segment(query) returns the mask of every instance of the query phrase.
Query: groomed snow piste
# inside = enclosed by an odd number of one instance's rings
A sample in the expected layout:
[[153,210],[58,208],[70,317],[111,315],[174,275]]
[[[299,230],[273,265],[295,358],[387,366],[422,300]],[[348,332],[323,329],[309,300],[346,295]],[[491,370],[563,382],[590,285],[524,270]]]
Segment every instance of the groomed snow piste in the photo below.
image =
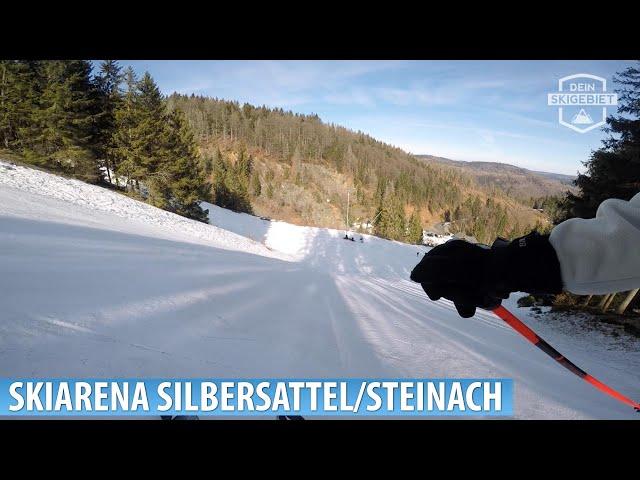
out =
[[[419,286],[408,279],[409,273],[426,249],[354,233],[355,242],[342,239],[344,231],[297,226],[234,213],[209,204],[211,226],[185,219],[109,190],[0,161],[0,376],[83,377],[457,377],[507,377],[515,380],[515,410],[517,418],[638,418],[638,414],[590,387],[533,347],[490,313],[480,311],[473,319],[461,319],[448,301],[430,302]],[[505,304],[580,367],[633,398],[640,399],[640,354],[635,347],[597,331],[589,334],[563,329],[516,306],[514,295]]]

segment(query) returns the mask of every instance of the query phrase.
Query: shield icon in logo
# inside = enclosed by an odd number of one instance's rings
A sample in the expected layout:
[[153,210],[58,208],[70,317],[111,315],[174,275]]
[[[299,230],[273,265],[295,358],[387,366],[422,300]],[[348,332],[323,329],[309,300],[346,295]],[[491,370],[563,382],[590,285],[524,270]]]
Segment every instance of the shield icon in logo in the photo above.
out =
[[[592,105],[579,104],[576,106],[559,106],[558,111],[558,118],[560,124],[580,133],[584,133],[599,127],[606,123],[606,106],[598,105]],[[573,95],[606,93],[606,79],[601,77],[584,73],[567,76],[559,79],[558,88],[558,93],[569,96]]]

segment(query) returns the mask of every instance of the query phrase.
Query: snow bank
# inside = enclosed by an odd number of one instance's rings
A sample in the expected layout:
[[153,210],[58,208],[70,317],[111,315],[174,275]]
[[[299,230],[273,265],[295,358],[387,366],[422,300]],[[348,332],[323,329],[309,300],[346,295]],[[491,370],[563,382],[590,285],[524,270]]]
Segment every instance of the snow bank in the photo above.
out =
[[[286,256],[274,253],[260,244],[245,237],[168,212],[145,203],[125,196],[120,193],[73,179],[64,178],[56,175],[0,161],[0,194],[0,215],[7,215],[84,225],[89,224],[95,227],[118,230],[127,230],[132,223],[136,224],[135,232],[161,238],[172,239],[286,259]],[[125,222],[113,221],[113,216],[128,220]]]

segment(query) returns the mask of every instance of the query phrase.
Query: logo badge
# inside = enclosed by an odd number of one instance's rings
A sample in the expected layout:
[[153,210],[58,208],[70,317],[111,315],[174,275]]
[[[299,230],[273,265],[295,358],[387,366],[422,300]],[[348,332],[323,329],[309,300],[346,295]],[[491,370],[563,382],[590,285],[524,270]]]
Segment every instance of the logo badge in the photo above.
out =
[[548,93],[548,105],[558,107],[558,123],[580,133],[585,133],[606,124],[607,107],[617,106],[617,94],[607,91],[607,79],[586,73],[580,73],[560,78],[558,82],[558,92]]

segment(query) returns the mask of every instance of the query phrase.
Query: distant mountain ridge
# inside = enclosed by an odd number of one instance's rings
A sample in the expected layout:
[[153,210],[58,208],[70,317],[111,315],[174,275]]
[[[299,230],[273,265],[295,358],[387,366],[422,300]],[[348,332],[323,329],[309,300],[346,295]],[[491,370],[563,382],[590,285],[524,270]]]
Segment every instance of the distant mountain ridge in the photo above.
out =
[[423,154],[414,156],[427,163],[445,165],[455,168],[473,177],[480,186],[498,188],[513,197],[524,200],[546,196],[562,195],[568,190],[574,191],[573,181],[577,177],[558,173],[531,170],[506,163],[479,161],[463,161]]
[[576,175],[569,175],[551,172],[540,171],[532,170],[528,170],[534,173],[543,176],[550,179],[555,180],[567,185],[573,185],[573,181],[576,179]]

